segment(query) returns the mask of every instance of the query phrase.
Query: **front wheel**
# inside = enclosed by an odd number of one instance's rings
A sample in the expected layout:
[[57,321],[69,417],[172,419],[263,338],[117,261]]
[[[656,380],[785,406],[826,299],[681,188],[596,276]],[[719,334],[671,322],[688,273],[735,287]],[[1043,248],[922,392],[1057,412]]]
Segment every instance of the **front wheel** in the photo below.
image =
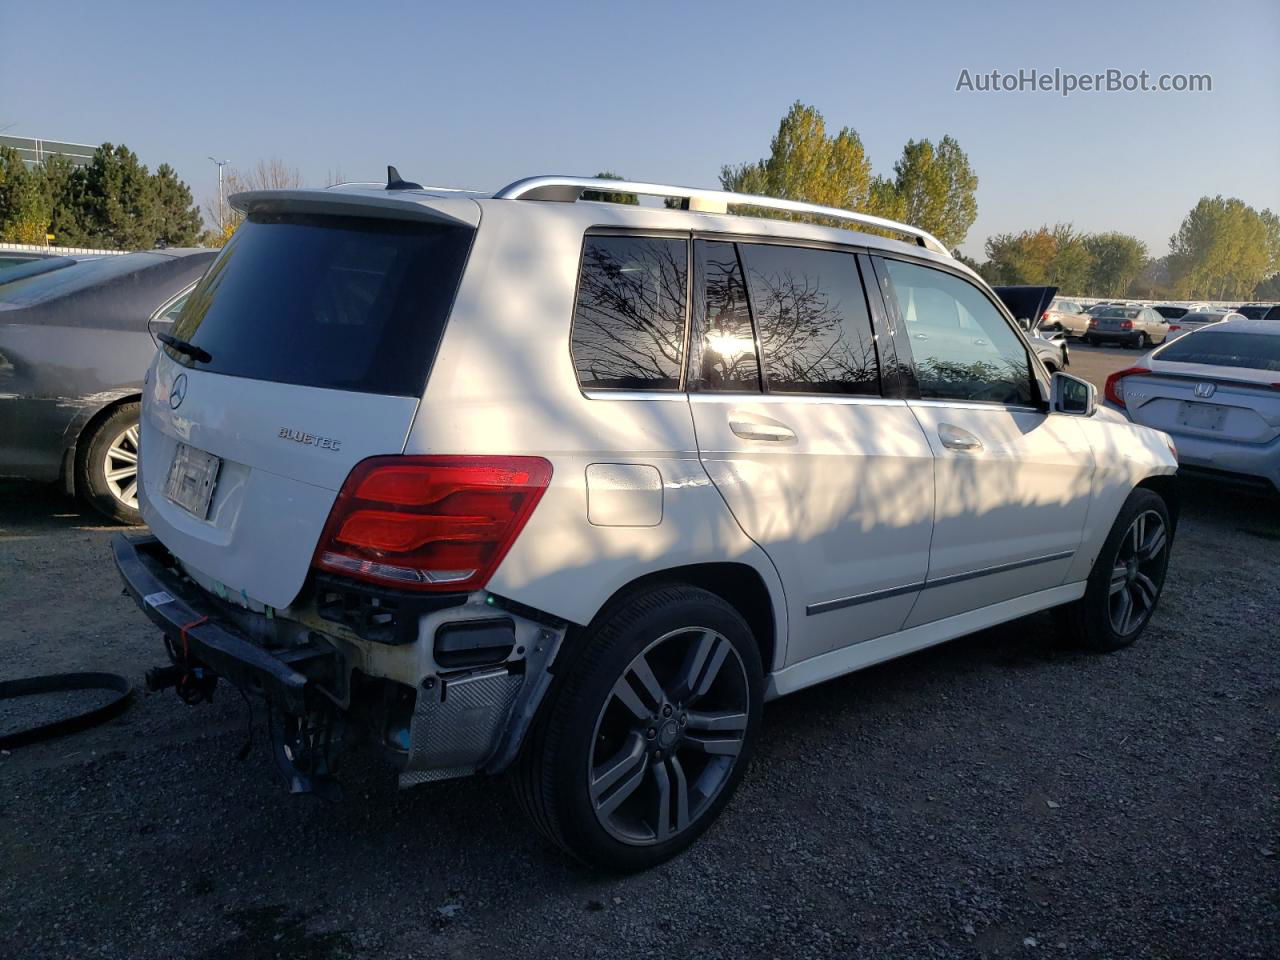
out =
[[740,614],[718,596],[688,585],[669,585],[639,593],[607,612],[590,629],[524,746],[515,777],[518,800],[545,836],[575,857],[605,870],[635,871],[661,863],[687,847],[714,821],[740,782],[758,730],[763,694],[762,663],[753,635]]
[[142,522],[137,499],[138,475],[140,403],[130,402],[119,405],[81,444],[77,464],[77,489],[97,511],[109,518],[125,524],[138,524]]
[[1130,494],[1118,515],[1089,576],[1084,597],[1065,608],[1067,626],[1074,639],[1085,647],[1104,652],[1114,651],[1130,645],[1140,636],[1150,621],[1162,591],[1168,566],[1172,535],[1170,516],[1165,501],[1157,493],[1145,488],[1137,488]]

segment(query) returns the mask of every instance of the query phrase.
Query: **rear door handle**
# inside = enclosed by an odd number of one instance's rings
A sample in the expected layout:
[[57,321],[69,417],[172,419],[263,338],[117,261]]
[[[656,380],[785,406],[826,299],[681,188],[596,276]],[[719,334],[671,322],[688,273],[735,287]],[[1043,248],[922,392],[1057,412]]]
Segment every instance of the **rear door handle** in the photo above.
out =
[[968,431],[950,424],[944,423],[939,425],[938,434],[943,446],[949,449],[970,451],[983,449],[983,445],[980,439]]
[[734,434],[743,439],[779,442],[794,440],[796,436],[793,430],[776,421],[731,419],[729,423],[730,428]]

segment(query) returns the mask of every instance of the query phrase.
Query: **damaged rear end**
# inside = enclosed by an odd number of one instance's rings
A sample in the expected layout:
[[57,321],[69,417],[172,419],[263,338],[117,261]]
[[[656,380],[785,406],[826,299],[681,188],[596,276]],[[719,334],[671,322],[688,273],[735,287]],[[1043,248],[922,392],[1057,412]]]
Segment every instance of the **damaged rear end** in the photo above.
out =
[[211,697],[219,679],[267,702],[275,756],[294,791],[331,790],[334,764],[344,743],[369,740],[399,767],[401,784],[501,769],[509,763],[547,685],[547,668],[566,626],[488,594],[483,587],[525,523],[550,479],[550,463],[532,457],[405,456],[403,451],[479,225],[479,206],[470,199],[391,196],[372,191],[268,191],[234,198],[247,217],[195,291],[148,375],[142,411],[141,509],[154,537],[116,539],[114,557],[130,593],[163,632],[170,662],[147,677],[153,688],[172,686],[190,703]]

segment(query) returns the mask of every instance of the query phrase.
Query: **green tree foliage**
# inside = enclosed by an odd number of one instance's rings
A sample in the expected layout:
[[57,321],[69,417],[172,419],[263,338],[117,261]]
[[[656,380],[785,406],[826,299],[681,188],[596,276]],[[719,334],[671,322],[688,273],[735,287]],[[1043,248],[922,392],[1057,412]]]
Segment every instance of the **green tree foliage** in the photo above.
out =
[[808,202],[852,210],[867,211],[872,179],[869,161],[857,132],[845,126],[833,136],[827,136],[824,117],[815,109],[797,101],[783,118],[771,143],[770,156],[755,162],[721,168],[720,181],[725,190]]
[[[582,199],[587,200],[635,205],[639,203],[637,195],[632,193],[618,193],[587,190],[583,192]],[[607,170],[595,174],[595,179],[616,180],[625,179],[620,175]]]
[[41,244],[51,232],[56,244],[121,249],[149,249],[161,245],[194,245],[200,232],[199,209],[193,205],[190,190],[165,163],[152,175],[130,149],[107,143],[98,148],[88,166],[75,169],[65,157],[51,156],[34,169],[27,169],[14,150],[0,150],[0,239]]
[[1120,297],[1127,293],[1132,283],[1139,275],[1148,260],[1146,244],[1132,236],[1117,232],[1106,232],[1097,234],[1086,235],[1083,240],[1084,246],[1093,259],[1093,263],[1086,289],[1087,294],[1103,297]]
[[1051,228],[1047,226],[1017,234],[998,234],[986,241],[987,262],[980,267],[983,275],[992,284],[1020,284],[1055,285],[1065,293],[1078,295],[1087,288],[1095,259],[1086,246],[1084,235],[1078,233],[1068,224],[1056,224]]
[[881,196],[873,206],[889,207],[891,213],[882,213],[929,231],[950,248],[962,243],[978,214],[975,195],[978,182],[966,155],[956,140],[948,135],[943,137],[936,146],[929,139],[908,141],[899,160],[894,165],[895,178],[891,181],[881,181],[880,191],[890,188],[891,201]]
[[1240,199],[1204,196],[1185,217],[1178,231],[1171,238],[1170,267],[1174,289],[1182,297],[1204,296],[1214,299],[1235,299],[1249,296],[1263,279],[1280,267],[1280,226],[1275,215],[1268,210],[1259,213]]

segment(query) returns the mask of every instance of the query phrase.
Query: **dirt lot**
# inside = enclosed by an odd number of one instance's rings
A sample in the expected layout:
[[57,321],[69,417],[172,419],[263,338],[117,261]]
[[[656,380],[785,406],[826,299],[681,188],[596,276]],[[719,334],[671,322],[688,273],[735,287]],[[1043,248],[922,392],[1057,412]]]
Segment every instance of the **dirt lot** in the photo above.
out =
[[[141,695],[127,715],[93,731],[0,755],[0,957],[311,958],[487,956],[725,958],[750,956],[1275,958],[1280,947],[1280,504],[1190,483],[1166,592],[1151,628],[1136,647],[1112,656],[1087,656],[1064,647],[1051,615],[1033,617],[837,681],[768,706],[759,754],[725,816],[691,852],[662,868],[630,879],[600,878],[563,861],[528,830],[503,783],[479,780],[444,783],[398,794],[387,770],[349,765],[346,797],[337,803],[287,797],[272,771],[258,715],[257,747],[243,763],[235,759],[246,733],[246,705],[224,686],[212,706],[188,709],[171,694]],[[114,669],[136,680],[162,657],[157,634],[122,594],[106,548],[112,533],[50,490],[0,482],[0,679],[66,669]],[[1097,376],[1137,355],[1081,348],[1072,371]]]

